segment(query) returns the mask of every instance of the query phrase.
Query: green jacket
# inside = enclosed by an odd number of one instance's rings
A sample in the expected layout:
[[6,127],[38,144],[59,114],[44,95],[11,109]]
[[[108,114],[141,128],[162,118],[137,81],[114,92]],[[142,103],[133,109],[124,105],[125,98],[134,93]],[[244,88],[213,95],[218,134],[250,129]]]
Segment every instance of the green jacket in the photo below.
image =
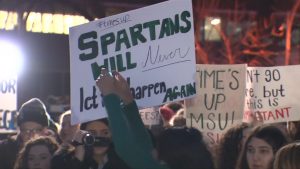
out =
[[109,94],[103,98],[104,100],[104,104],[107,110],[110,127],[112,133],[112,137],[117,154],[133,169],[170,169],[162,164],[152,156],[153,147],[150,136],[143,123],[139,114],[139,111],[135,101],[123,107],[121,105],[120,98],[114,94]]

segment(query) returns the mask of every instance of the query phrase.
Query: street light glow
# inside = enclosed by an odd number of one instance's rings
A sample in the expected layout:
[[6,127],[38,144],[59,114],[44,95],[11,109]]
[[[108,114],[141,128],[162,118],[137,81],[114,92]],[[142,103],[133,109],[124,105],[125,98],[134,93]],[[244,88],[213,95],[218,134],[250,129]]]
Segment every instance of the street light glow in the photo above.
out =
[[8,78],[16,78],[21,71],[22,71],[23,61],[22,53],[19,47],[11,42],[4,40],[0,40],[0,79],[3,78],[7,79]]

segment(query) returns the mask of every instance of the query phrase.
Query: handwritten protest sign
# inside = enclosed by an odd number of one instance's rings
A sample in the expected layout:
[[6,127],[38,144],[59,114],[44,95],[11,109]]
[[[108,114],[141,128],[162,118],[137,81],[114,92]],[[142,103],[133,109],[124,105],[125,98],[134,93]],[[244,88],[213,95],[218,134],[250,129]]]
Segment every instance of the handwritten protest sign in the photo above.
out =
[[214,144],[218,142],[221,134],[223,132],[234,124],[242,122],[243,115],[245,94],[244,95],[245,87],[245,81],[246,65],[240,64],[242,65],[197,65],[197,71],[196,84],[197,96],[191,99],[187,99],[185,103],[187,118],[187,125],[197,128],[202,131],[204,136],[210,144]]
[[159,108],[157,107],[150,107],[152,108],[148,108],[139,110],[140,115],[144,124],[147,125],[156,125],[160,124],[161,116],[160,118]]
[[95,21],[79,26],[71,28],[69,38],[70,43],[71,77],[71,95],[72,123],[79,123],[101,118],[106,116],[101,100],[100,94],[95,85],[95,81],[99,75],[101,67],[105,67],[111,70],[117,70],[126,78],[130,86],[131,91],[139,107],[152,107],[167,102],[181,100],[185,98],[193,96],[196,92],[195,87],[194,76],[196,72],[192,4],[191,0],[174,0],[112,16]]
[[17,103],[17,78],[15,77],[11,78],[5,77],[7,78],[0,78],[0,128],[9,129],[15,129],[14,123],[14,119],[16,115]]
[[300,96],[300,92],[298,89],[300,85],[300,79],[298,78],[300,74],[300,65],[290,66],[266,67],[248,67],[246,76],[247,86],[245,95],[246,97],[245,104],[244,121],[248,122],[254,117],[261,117],[264,123],[271,123],[289,121],[293,121],[300,120],[300,106],[299,102]]

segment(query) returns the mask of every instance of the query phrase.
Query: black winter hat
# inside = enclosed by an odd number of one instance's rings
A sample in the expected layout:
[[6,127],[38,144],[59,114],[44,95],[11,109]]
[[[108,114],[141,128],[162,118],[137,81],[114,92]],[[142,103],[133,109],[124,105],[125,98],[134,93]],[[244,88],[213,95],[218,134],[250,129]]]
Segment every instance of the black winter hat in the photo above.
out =
[[40,99],[36,98],[33,98],[28,101],[24,103],[21,107],[19,111],[19,114],[17,118],[17,123],[19,127],[22,123],[32,121],[30,122],[35,122],[42,125],[44,127],[48,127],[49,125],[49,119],[48,114],[46,110],[46,108],[44,104]]

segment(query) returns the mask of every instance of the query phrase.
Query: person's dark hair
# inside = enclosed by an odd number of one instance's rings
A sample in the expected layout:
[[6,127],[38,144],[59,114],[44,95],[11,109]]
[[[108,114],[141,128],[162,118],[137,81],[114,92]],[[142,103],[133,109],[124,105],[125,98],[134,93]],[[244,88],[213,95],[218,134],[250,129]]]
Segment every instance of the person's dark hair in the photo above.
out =
[[202,135],[198,130],[194,128],[180,127],[173,127],[175,128],[170,128],[163,131],[159,137],[157,147],[159,160],[166,162],[168,166],[172,169],[214,169],[212,157],[205,144],[203,140]]
[[300,121],[292,121],[294,122],[289,122],[289,127],[288,131],[290,138],[294,141],[300,141]]
[[40,145],[45,145],[48,149],[51,155],[53,155],[58,148],[59,146],[55,139],[51,137],[45,136],[41,136],[34,139],[29,140],[21,150],[19,154],[15,163],[14,169],[27,169],[28,167],[28,158],[29,152],[33,146]]
[[220,141],[217,154],[217,168],[220,169],[234,169],[236,165],[239,155],[240,151],[241,152],[243,136],[243,130],[249,127],[249,125],[245,123],[242,123],[235,125],[228,129],[223,136]]
[[295,169],[299,168],[300,164],[300,159],[299,161],[300,153],[300,142],[295,142],[288,144],[281,148],[276,154],[276,156],[274,162],[274,169]]
[[88,124],[89,124],[96,121],[101,122],[107,125],[108,127],[109,125],[109,123],[107,118],[102,118],[104,119],[99,119],[92,121],[86,122],[81,124],[80,127],[81,130],[85,130],[86,129]]
[[246,155],[247,153],[247,147],[252,138],[258,138],[263,140],[271,146],[273,150],[274,156],[278,150],[282,147],[287,144],[287,139],[281,131],[277,127],[270,125],[263,125],[255,128],[250,134],[245,143],[239,160],[237,165],[237,169],[249,169],[249,168]]

